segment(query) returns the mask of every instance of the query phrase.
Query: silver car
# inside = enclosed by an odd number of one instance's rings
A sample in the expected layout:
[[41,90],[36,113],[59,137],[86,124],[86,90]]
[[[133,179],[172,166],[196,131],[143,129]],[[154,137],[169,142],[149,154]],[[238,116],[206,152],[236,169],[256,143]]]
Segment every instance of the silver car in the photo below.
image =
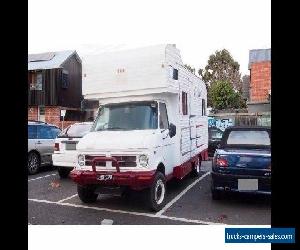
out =
[[54,147],[55,139],[61,131],[58,127],[42,122],[33,121],[29,121],[28,124],[28,174],[36,174],[41,166],[46,165],[52,164],[52,155],[54,151]]

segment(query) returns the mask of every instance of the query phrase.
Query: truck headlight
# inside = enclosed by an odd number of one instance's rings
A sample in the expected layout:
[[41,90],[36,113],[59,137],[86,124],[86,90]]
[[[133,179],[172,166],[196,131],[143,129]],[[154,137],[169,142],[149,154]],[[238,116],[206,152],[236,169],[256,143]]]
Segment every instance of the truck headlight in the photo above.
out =
[[144,155],[140,155],[139,158],[139,164],[143,167],[147,167],[149,158],[148,157],[147,155],[143,154]]
[[78,162],[79,166],[84,166],[85,164],[85,156],[81,154],[79,155],[78,156]]

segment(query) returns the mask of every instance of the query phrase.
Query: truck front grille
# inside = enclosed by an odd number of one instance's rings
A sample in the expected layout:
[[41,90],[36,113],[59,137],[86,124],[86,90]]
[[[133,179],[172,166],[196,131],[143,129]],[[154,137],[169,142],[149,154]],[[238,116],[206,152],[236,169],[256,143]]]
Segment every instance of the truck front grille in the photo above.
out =
[[[131,156],[125,155],[127,156],[121,155],[112,155],[112,157],[116,158],[119,163],[119,167],[136,167],[137,165],[136,160],[136,156]],[[88,166],[92,166],[92,162],[95,157],[106,157],[103,155],[85,155],[85,165]],[[106,167],[106,161],[100,161],[96,163],[96,166],[102,167]],[[115,167],[117,163],[113,162],[112,162],[112,166]]]

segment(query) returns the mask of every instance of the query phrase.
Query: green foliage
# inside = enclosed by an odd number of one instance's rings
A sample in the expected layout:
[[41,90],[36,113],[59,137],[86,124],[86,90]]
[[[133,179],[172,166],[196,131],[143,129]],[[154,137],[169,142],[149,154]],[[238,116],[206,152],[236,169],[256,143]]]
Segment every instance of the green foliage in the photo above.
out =
[[194,68],[191,66],[187,64],[184,64],[185,67],[190,71],[195,74],[195,68]]
[[204,69],[199,69],[198,73],[202,78],[202,79],[208,86],[212,86],[216,81],[228,81],[236,90],[241,91],[241,75],[239,71],[240,66],[239,63],[234,60],[229,52],[225,49],[221,50],[222,51],[217,51],[209,57],[208,63]]
[[242,108],[246,107],[246,104],[241,95],[240,92],[234,90],[233,86],[227,81],[217,81],[210,87],[209,92],[209,98],[211,102],[212,107],[216,109],[240,108]]

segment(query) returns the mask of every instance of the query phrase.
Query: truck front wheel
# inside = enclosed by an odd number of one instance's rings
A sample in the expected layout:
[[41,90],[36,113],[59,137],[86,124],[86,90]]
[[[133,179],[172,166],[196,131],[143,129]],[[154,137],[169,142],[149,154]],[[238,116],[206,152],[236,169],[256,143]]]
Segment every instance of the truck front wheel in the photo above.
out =
[[161,210],[164,206],[166,202],[166,181],[165,177],[162,172],[157,172],[155,175],[154,180],[149,190],[147,190],[147,196],[146,194],[147,203],[148,207],[153,211],[157,211]]
[[95,187],[87,185],[77,185],[77,189],[78,195],[81,201],[85,203],[92,203],[96,201],[99,194],[95,193]]

